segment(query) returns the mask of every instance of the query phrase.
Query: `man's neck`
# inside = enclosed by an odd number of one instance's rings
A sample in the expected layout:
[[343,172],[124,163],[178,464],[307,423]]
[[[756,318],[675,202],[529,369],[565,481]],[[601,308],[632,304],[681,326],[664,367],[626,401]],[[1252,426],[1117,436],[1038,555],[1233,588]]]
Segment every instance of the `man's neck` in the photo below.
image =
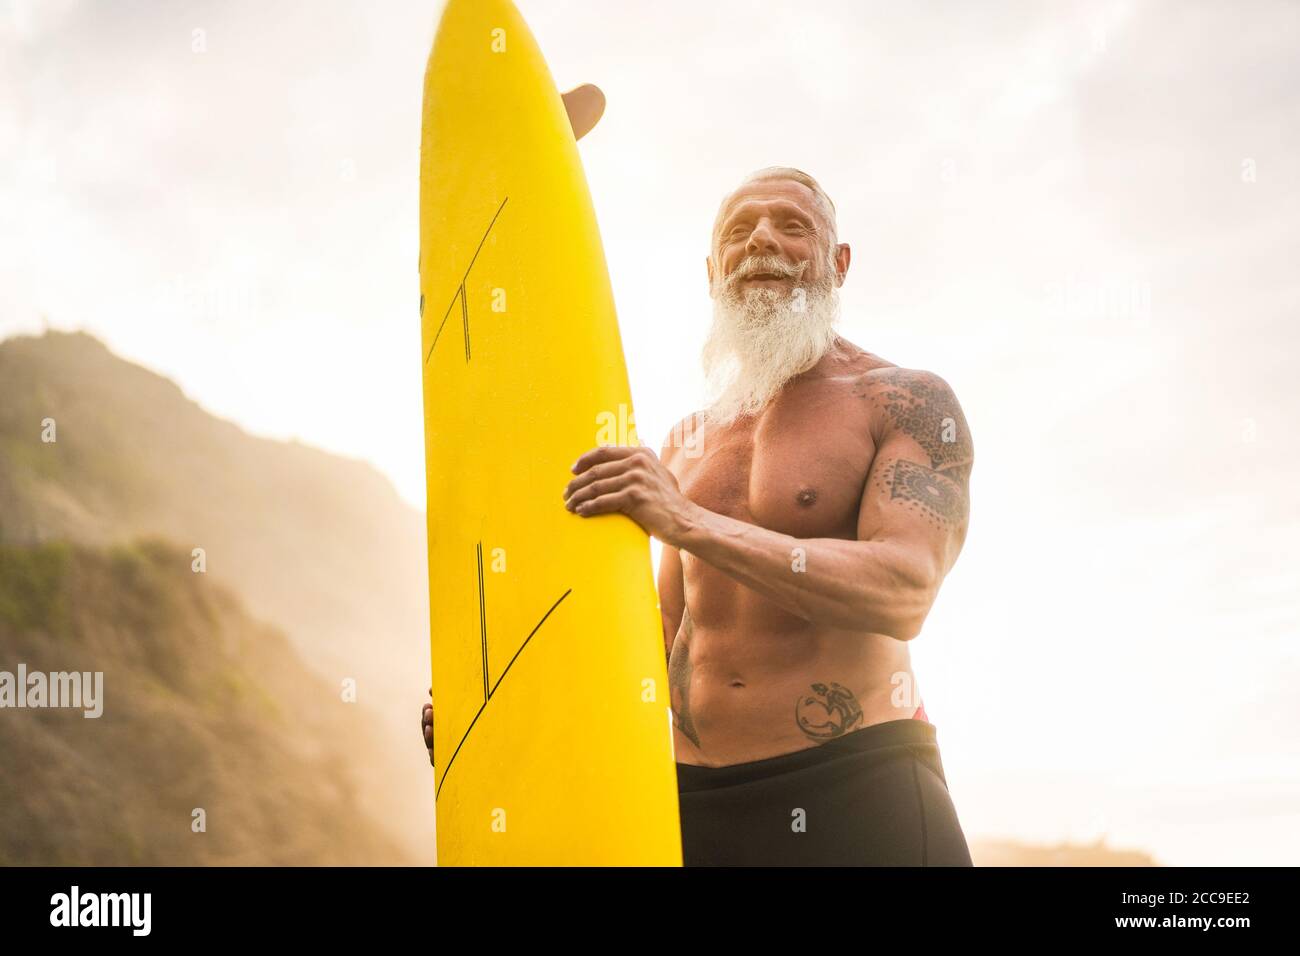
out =
[[844,365],[855,357],[865,354],[863,350],[837,334],[830,347],[812,367],[792,377],[791,382],[803,380],[823,378],[835,375],[842,371]]

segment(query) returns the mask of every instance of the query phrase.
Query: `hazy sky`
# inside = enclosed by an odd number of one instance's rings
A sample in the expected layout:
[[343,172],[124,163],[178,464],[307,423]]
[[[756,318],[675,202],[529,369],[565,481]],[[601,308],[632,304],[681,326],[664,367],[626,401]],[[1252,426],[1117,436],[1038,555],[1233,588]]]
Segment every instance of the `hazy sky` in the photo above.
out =
[[[968,836],[1092,840],[1147,849],[1169,864],[1300,863],[1300,592],[1296,353],[1300,286],[1300,5],[1292,3],[924,3],[521,0],[561,87],[591,80],[606,90],[610,108],[581,148],[607,248],[642,436],[655,444],[699,392],[698,352],[710,318],[703,263],[717,202],[748,170],[778,163],[814,173],[838,204],[840,237],[854,246],[841,330],[854,342],[897,363],[938,371],[956,388],[976,438],[972,533],[913,654],[923,697],[938,730],[950,784]],[[92,330],[120,354],[169,375],[206,408],[262,435],[290,437],[372,462],[423,508],[416,215],[421,83],[437,2],[8,2],[0,18],[0,335],[52,326]]]

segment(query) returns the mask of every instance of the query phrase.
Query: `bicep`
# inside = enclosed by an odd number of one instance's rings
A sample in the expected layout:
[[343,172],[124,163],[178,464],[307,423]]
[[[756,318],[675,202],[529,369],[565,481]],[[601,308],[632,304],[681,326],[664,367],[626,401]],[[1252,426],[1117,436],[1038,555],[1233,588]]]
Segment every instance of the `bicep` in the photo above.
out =
[[945,574],[955,560],[968,527],[969,499],[962,483],[896,450],[878,452],[865,489],[858,521],[858,539],[893,545],[931,576]]
[[877,449],[863,492],[857,530],[859,539],[893,545],[900,559],[935,584],[952,566],[966,536],[970,512],[969,477],[973,461],[973,445],[961,408],[943,380],[925,373],[892,370],[899,373],[885,380],[874,397],[881,417]]

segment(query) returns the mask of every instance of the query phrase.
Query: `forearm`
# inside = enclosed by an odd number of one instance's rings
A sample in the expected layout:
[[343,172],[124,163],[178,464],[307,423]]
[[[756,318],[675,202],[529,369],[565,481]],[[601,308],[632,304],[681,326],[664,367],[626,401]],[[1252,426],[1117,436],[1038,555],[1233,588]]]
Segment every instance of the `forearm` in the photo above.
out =
[[800,539],[712,512],[692,503],[681,516],[680,528],[671,544],[716,568],[785,609],[815,624],[885,634],[907,641],[917,633],[934,597],[933,572],[886,542],[841,540],[828,538]]

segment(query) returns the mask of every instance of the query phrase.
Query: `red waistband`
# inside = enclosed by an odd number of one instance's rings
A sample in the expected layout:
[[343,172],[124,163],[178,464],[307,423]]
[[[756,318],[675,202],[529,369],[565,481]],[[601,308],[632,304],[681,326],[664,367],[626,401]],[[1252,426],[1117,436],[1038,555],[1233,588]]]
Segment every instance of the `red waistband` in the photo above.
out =
[[922,702],[918,707],[913,716],[914,719],[919,719],[929,723],[928,716],[927,716]]

